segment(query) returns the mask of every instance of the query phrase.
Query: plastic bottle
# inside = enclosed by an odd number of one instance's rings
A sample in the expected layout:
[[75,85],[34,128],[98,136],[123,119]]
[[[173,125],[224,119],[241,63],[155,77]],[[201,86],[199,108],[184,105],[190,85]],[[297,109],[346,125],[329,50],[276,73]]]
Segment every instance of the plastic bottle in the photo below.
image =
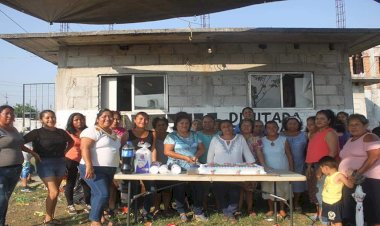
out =
[[123,146],[122,151],[122,159],[121,172],[124,174],[131,174],[133,171],[133,165],[134,151],[134,147],[131,141],[127,141],[125,145]]

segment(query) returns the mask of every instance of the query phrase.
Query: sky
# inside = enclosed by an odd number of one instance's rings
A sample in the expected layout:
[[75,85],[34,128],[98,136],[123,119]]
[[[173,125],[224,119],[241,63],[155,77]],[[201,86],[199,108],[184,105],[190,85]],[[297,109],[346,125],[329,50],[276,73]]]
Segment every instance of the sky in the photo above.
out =
[[[218,13],[210,14],[210,28],[239,27],[245,28],[272,27],[297,28],[336,28],[336,12],[334,0],[287,0],[283,1],[261,4]],[[46,83],[54,83],[57,70],[57,66],[30,53],[0,39],[0,105],[7,102],[11,105],[22,104],[23,90],[23,84]],[[0,4],[0,34],[31,33],[47,33],[60,31],[60,24],[55,24],[51,25],[47,22],[41,20],[12,9],[4,5]],[[345,4],[346,28],[380,28],[380,4],[373,0],[344,0]],[[200,18],[195,16],[193,17],[179,18],[150,22],[114,25],[113,30],[143,29],[180,28],[200,28]],[[109,30],[109,25],[99,25],[69,24],[69,32],[75,32]],[[32,86],[26,85],[30,92]],[[47,93],[47,88],[45,88],[43,95]]]

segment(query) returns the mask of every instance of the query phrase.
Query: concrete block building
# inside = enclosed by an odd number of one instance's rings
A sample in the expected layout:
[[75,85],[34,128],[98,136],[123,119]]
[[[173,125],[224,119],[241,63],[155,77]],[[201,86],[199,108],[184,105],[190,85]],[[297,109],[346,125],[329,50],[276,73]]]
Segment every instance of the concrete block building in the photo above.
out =
[[371,127],[379,126],[380,120],[380,46],[376,46],[374,47],[354,55],[350,57],[350,66],[352,77],[353,85],[353,89],[354,111],[368,116],[370,123]]
[[1,35],[0,38],[33,53],[50,62],[57,65],[56,88],[56,111],[58,115],[58,126],[63,127],[69,114],[79,111],[87,115],[88,125],[92,123],[96,113],[101,107],[119,110],[129,118],[139,111],[145,111],[152,115],[167,115],[169,118],[178,111],[190,112],[196,118],[208,113],[214,114],[217,118],[230,119],[236,123],[240,120],[241,109],[246,106],[255,108],[256,118],[264,121],[273,120],[280,122],[288,115],[296,115],[303,119],[313,114],[318,110],[327,108],[337,111],[346,111],[350,113],[354,111],[353,93],[354,91],[349,62],[349,56],[380,44],[380,29],[344,29],[260,28],[256,29],[236,28],[221,29],[134,30],[74,33],[23,34]]

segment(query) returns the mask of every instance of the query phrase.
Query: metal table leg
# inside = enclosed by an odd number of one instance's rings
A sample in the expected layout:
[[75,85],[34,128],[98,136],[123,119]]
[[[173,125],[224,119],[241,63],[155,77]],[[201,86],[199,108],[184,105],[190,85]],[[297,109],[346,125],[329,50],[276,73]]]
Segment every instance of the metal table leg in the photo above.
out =
[[[138,201],[135,199],[133,199],[134,203],[134,209],[133,207],[134,215],[134,223],[137,224],[138,222]],[[138,194],[140,184],[139,181],[136,181],[134,184],[136,193]]]
[[130,224],[130,216],[131,210],[130,206],[131,202],[131,182],[129,179],[128,184],[128,191],[127,206],[128,210],[127,217],[127,226],[131,225]]
[[[277,217],[277,200],[275,196],[274,198],[274,214],[275,222],[276,224],[278,220]],[[273,185],[274,191],[274,195],[277,196],[277,185],[275,181],[274,181]]]
[[292,193],[293,195],[292,190],[292,184],[290,181],[288,185],[289,193],[289,198],[290,214],[290,225],[293,226],[293,222],[294,224],[293,219],[293,200]]

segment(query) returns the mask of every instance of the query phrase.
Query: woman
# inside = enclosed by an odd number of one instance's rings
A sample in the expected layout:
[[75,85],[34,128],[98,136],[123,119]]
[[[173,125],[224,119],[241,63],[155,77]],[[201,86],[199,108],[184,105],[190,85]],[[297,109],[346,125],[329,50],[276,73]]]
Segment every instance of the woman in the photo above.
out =
[[[302,122],[298,118],[294,117],[288,117],[283,120],[283,135],[287,138],[287,142],[289,143],[293,158],[294,164],[294,168],[295,172],[300,174],[304,174],[307,142],[307,136],[305,132],[301,131],[302,127]],[[306,182],[293,182],[292,185],[294,197],[294,203],[296,211],[301,212],[302,210],[300,203],[300,197],[302,193],[306,190]]]
[[111,128],[117,135],[120,139],[121,139],[126,132],[127,132],[126,129],[121,126],[121,122],[122,118],[120,112],[118,111],[112,111],[113,115],[113,122],[111,126]]
[[104,211],[108,203],[110,194],[109,189],[115,173],[120,161],[119,150],[121,146],[121,143],[116,134],[111,128],[113,120],[113,113],[108,109],[103,109],[97,114],[95,126],[87,128],[80,133],[81,141],[81,150],[82,158],[78,167],[81,176],[89,186],[91,189],[91,210],[89,216],[91,222],[91,226],[97,226],[101,225],[101,219]]
[[[113,122],[112,123],[111,128],[117,135],[118,139],[120,139],[121,143],[125,143],[128,137],[128,134],[126,129],[122,127],[121,126],[121,119],[122,119],[121,115],[119,111],[112,111],[113,118]],[[109,218],[114,216],[117,203],[117,197],[121,195],[118,191],[119,184],[117,180],[113,180],[113,183],[111,183],[110,190],[109,208],[108,213]],[[118,167],[117,170],[119,169]]]
[[196,131],[201,131],[202,129],[202,121],[199,119],[195,119],[192,121],[191,130],[191,131],[198,132]]
[[306,123],[306,127],[305,132],[307,135],[308,140],[309,138],[310,140],[312,136],[313,136],[317,129],[316,130],[315,121],[315,116],[311,116],[307,118]]
[[[173,130],[175,130],[167,136],[164,142],[164,152],[168,157],[168,165],[177,164],[184,170],[188,169],[197,162],[199,158],[204,152],[204,146],[196,133],[190,131],[191,119],[189,115],[185,112],[177,112]],[[204,222],[208,220],[203,213],[202,208],[203,189],[200,183],[192,182],[186,185],[181,185],[173,187],[173,195],[176,203],[177,211],[180,215],[181,221],[184,222],[188,221],[185,210],[185,191],[187,187],[191,190],[193,202],[193,209],[196,220]]]
[[316,217],[317,219],[320,215],[320,207],[322,203],[321,192],[322,194],[322,186],[324,182],[324,178],[321,173],[318,162],[322,157],[327,156],[336,157],[339,150],[339,144],[338,137],[336,133],[332,127],[335,121],[335,117],[334,113],[330,110],[319,110],[316,115],[315,122],[316,130],[309,140],[306,156],[305,162],[307,163],[306,175],[307,179],[309,196],[310,202],[316,205],[317,214]]
[[[207,164],[230,164],[243,163],[243,156],[247,163],[254,163],[255,159],[250,150],[248,146],[246,141],[242,135],[238,134],[234,134],[233,126],[231,121],[227,120],[222,120],[220,126],[222,134],[213,137],[211,141],[207,158]],[[221,183],[214,183],[213,186],[216,197],[222,209],[224,217],[224,221],[229,221],[230,224],[236,224],[237,222],[236,217],[235,219],[234,214],[238,209],[239,197],[240,191],[240,187],[236,184],[219,182]]]
[[[167,131],[169,124],[168,120],[166,118],[162,117],[157,117],[152,121],[152,125],[155,131],[156,136],[156,140],[155,147],[157,154],[157,161],[165,165],[168,159],[168,158],[164,153],[164,141],[168,133]],[[155,210],[156,213],[161,210],[160,206],[162,200],[164,208],[163,213],[165,215],[169,215],[169,212],[171,208],[170,203],[172,195],[172,193],[171,189],[165,189],[160,192],[155,194],[154,198],[154,202]],[[156,182],[156,184],[158,188],[163,187],[170,185],[170,183],[162,181],[158,181],[160,182]]]
[[[15,117],[14,110],[11,106],[7,105],[2,105],[0,108],[0,225],[5,225],[7,211],[8,209],[8,204],[12,193],[19,179],[22,168],[22,165],[24,160],[22,152],[22,146],[24,143],[22,136],[13,125]],[[25,150],[32,154],[37,160],[39,157],[35,152],[31,151]]]
[[260,120],[255,120],[254,122],[253,135],[256,137],[260,137],[260,138],[264,136],[264,123]]
[[[205,150],[203,154],[199,159],[199,163],[203,164],[207,163],[207,156],[210,143],[213,137],[218,134],[219,129],[215,130],[215,120],[213,116],[209,114],[202,116],[202,129],[201,131],[197,131],[197,134],[199,138],[202,142],[205,148]],[[203,200],[203,210],[207,211],[208,207],[208,200],[210,196],[210,192],[212,184],[208,182],[204,182],[202,183],[204,191]],[[216,201],[216,206],[218,206],[218,204]]]
[[[364,212],[365,220],[368,225],[380,225],[380,143],[380,139],[374,134],[368,132],[368,121],[363,115],[357,114],[353,114],[348,119],[348,127],[349,131],[352,136],[343,148],[340,153],[341,162],[339,166],[339,172],[356,179],[356,184],[360,183],[360,180],[364,175],[365,179],[362,185],[363,191],[366,195],[364,201]],[[344,223],[354,225],[355,225],[355,202],[351,195],[355,190],[344,187],[343,192],[343,217]]]
[[[240,124],[240,128],[241,134],[245,139],[251,152],[255,159],[258,159],[257,152],[257,150],[262,148],[262,144],[261,137],[253,135],[253,128],[254,122],[250,119],[243,119],[241,123]],[[255,182],[245,182],[240,192],[239,211],[240,213],[242,208],[242,207],[244,199],[245,199],[247,207],[248,214],[253,217],[257,215],[256,214],[253,210],[253,191],[256,187],[257,183]],[[263,157],[261,154],[259,157],[263,162]],[[261,153],[263,152],[258,152]]]
[[[252,108],[250,107],[244,107],[242,110],[241,115],[243,120],[244,119],[250,119],[254,121],[255,121],[254,118],[254,112]],[[236,127],[235,125],[234,131],[235,129],[235,134],[239,134],[240,132],[240,127],[241,121]]]
[[56,116],[54,112],[50,110],[45,110],[40,113],[40,117],[42,128],[33,130],[24,136],[25,143],[32,142],[33,149],[40,157],[41,161],[37,161],[37,173],[49,191],[46,200],[46,214],[44,224],[47,225],[61,224],[62,222],[54,218],[55,210],[59,193],[59,188],[62,180],[66,172],[65,158],[64,158],[66,151],[72,148],[74,143],[73,139],[63,130],[56,127]]
[[[150,145],[148,148],[151,152],[151,162],[157,161],[157,153],[155,148],[156,136],[154,132],[147,129],[149,122],[149,115],[145,112],[138,112],[135,116],[134,121],[134,125],[133,129],[129,130],[128,133],[129,135],[128,140],[131,141],[135,148],[135,150],[142,148],[139,146],[145,143]],[[143,208],[142,215],[144,219],[142,220],[146,220],[146,218],[152,218],[152,215],[150,213],[150,209],[153,203],[153,199],[151,195],[144,197],[143,204]],[[154,181],[139,181],[143,191],[144,190],[152,190],[154,185]],[[140,193],[140,191],[135,191],[135,193]]]
[[343,111],[339,111],[341,112],[338,112],[336,117],[337,121],[334,126],[334,128],[337,132],[338,133],[340,149],[342,149],[344,145],[351,136],[348,130],[348,122],[349,114]]
[[[264,162],[261,163],[263,167],[267,168],[271,168],[281,170],[287,170],[294,171],[293,163],[292,152],[291,154],[290,146],[285,137],[278,134],[279,127],[275,121],[268,121],[265,125],[266,137],[262,138],[263,143],[263,147],[262,151],[264,156]],[[288,184],[285,182],[276,182],[276,195],[285,198],[287,201],[290,197],[289,196]],[[274,213],[274,204],[273,197],[269,196],[267,193],[263,193],[263,199],[269,200],[268,201],[269,210],[266,214],[266,216],[272,216]],[[271,194],[274,194],[273,187],[273,182],[261,182],[262,190]],[[284,207],[284,202],[280,202],[280,208],[279,215],[285,218],[286,214]],[[260,152],[260,150],[257,151]]]
[[338,112],[336,116],[337,122],[338,122],[344,125],[344,126],[347,130],[348,124],[348,122],[349,114],[343,111],[339,111],[341,112]]
[[[65,159],[67,174],[66,184],[64,193],[67,201],[67,210],[70,215],[77,214],[77,210],[75,209],[73,197],[74,195],[74,188],[77,180],[78,174],[78,166],[81,159],[80,139],[80,135],[83,130],[87,128],[84,115],[80,113],[74,113],[69,116],[66,127],[67,132],[73,140],[74,144],[72,148],[65,153]],[[84,200],[86,205],[85,210],[87,212],[91,209],[90,204],[90,189],[86,183],[80,179],[84,194]]]

